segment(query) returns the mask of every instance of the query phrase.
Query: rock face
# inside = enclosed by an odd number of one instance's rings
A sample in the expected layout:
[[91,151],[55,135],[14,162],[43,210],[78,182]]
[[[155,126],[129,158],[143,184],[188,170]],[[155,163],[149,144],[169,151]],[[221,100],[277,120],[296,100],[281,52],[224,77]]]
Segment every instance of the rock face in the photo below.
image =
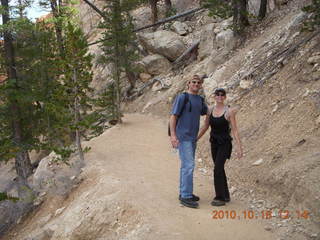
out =
[[157,31],[153,33],[140,34],[138,37],[142,45],[150,52],[160,54],[166,57],[171,61],[173,61],[177,59],[186,49],[186,47],[182,40],[181,40],[179,35],[173,32],[164,30],[160,30],[162,31]]
[[159,75],[159,74],[167,72],[170,68],[171,66],[170,62],[164,57],[158,54],[152,54],[154,55],[150,55],[142,59],[142,64],[149,74],[154,75]]

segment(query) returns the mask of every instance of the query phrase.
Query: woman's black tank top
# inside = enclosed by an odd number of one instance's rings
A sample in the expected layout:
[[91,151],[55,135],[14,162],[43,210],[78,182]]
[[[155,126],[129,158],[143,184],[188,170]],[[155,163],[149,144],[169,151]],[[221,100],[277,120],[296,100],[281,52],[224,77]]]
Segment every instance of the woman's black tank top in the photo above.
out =
[[225,115],[226,112],[219,117],[214,117],[212,113],[211,112],[209,123],[211,127],[210,140],[210,142],[217,144],[223,144],[227,142],[231,142],[232,141],[232,137],[230,135],[230,128],[228,120],[226,120]]

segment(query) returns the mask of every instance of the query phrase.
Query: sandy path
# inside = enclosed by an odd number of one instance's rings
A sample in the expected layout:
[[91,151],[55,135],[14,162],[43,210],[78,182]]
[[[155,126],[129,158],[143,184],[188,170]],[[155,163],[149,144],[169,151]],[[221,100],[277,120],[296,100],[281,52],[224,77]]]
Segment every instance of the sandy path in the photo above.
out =
[[[213,239],[222,240],[262,240],[277,239],[272,233],[265,230],[264,226],[268,220],[256,219],[244,219],[243,211],[248,211],[247,207],[235,199],[225,206],[213,208],[210,204],[213,195],[212,178],[207,176],[203,176],[199,171],[195,170],[194,193],[200,196],[200,209],[191,209],[180,205],[178,198],[179,160],[177,154],[173,153],[169,144],[167,134],[167,123],[161,119],[146,115],[133,114],[125,116],[123,124],[112,128],[96,138],[84,144],[91,147],[91,151],[86,154],[86,166],[82,174],[84,181],[71,192],[67,197],[51,196],[32,214],[3,239],[8,240],[32,240],[36,239],[47,240],[125,240],[172,240],[199,240]],[[213,219],[213,210],[234,211],[241,219]],[[48,232],[52,233],[51,237],[45,237]]]
[[[89,164],[94,162],[93,167],[99,169],[102,175],[119,179],[121,188],[122,196],[141,212],[151,225],[150,238],[157,239],[234,239],[274,239],[271,233],[264,230],[264,224],[266,220],[257,219],[245,220],[242,212],[248,209],[236,200],[223,207],[215,208],[209,204],[212,197],[212,180],[196,171],[194,192],[201,197],[199,209],[191,209],[180,205],[177,199],[178,195],[178,181],[179,163],[178,156],[172,152],[168,143],[168,138],[166,134],[166,123],[156,117],[135,114],[125,116],[123,125],[112,129],[98,138],[90,142],[92,149],[86,156]],[[212,219],[212,210],[235,211],[242,219]]]

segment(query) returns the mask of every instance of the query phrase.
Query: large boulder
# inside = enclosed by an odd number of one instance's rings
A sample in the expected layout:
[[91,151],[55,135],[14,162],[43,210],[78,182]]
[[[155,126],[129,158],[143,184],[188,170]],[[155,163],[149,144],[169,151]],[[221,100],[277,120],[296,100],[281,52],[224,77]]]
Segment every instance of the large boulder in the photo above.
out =
[[216,38],[217,46],[220,48],[224,48],[225,51],[230,51],[234,49],[236,45],[236,39],[232,30],[231,29],[227,29],[217,34]]
[[149,74],[154,75],[159,75],[159,74],[167,72],[170,68],[171,66],[170,62],[164,57],[158,54],[152,54],[154,55],[150,55],[142,59],[142,64]]
[[186,49],[186,47],[179,35],[173,32],[164,30],[160,30],[162,31],[157,31],[153,33],[140,34],[138,37],[144,47],[145,48],[149,51],[155,53],[160,54],[166,57],[171,61],[173,61],[177,59]]
[[198,58],[200,61],[209,56],[212,51],[214,47],[215,35],[214,31],[215,25],[215,23],[211,23],[211,24],[206,25],[203,29],[201,33],[200,40],[199,48],[198,53]]

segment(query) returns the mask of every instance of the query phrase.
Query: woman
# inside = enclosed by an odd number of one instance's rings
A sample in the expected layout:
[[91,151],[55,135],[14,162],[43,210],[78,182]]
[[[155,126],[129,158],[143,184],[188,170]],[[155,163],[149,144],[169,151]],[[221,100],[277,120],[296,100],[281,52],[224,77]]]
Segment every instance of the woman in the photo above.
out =
[[211,203],[212,206],[221,206],[230,201],[230,196],[228,188],[227,180],[224,168],[225,161],[230,158],[232,150],[232,138],[230,135],[230,129],[237,144],[237,156],[240,160],[243,154],[242,147],[239,136],[235,117],[236,113],[235,109],[229,108],[224,102],[226,99],[226,91],[222,88],[217,88],[214,93],[215,102],[215,106],[209,111],[206,117],[204,126],[201,129],[198,136],[198,140],[202,137],[210,125],[211,129],[210,137],[211,147],[212,156],[214,164],[214,184],[216,196]]

